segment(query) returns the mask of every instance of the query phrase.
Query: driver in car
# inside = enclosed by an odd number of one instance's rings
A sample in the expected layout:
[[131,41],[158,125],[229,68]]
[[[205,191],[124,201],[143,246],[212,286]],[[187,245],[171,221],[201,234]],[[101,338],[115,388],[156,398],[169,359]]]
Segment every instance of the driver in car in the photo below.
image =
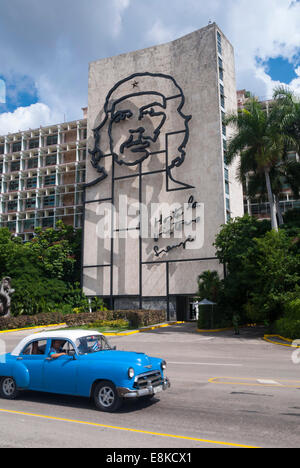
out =
[[65,343],[65,341],[59,340],[52,340],[52,346],[51,346],[49,355],[52,359],[56,359],[60,357],[61,356],[66,355],[66,351],[62,351],[62,349]]

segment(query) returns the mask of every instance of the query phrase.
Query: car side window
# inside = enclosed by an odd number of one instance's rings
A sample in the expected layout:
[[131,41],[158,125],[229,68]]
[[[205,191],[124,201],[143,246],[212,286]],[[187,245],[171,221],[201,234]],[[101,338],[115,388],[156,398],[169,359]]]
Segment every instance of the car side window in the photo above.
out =
[[46,350],[47,340],[36,340],[27,345],[23,350],[21,354],[26,355],[44,355]]
[[51,342],[50,351],[49,355],[55,354],[59,354],[63,353],[68,354],[70,350],[71,351],[74,351],[74,347],[71,342],[70,342],[67,340],[61,340],[53,339]]
[[66,352],[68,355],[69,351],[75,351],[74,346],[68,341],[66,341],[62,347],[62,352]]

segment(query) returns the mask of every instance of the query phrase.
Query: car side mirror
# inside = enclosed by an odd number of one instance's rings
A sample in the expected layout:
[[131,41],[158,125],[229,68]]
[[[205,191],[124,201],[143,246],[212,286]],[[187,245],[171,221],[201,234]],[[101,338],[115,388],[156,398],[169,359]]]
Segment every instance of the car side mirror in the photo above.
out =
[[68,352],[68,356],[73,357],[74,361],[76,358],[76,353],[74,349],[73,350],[69,350]]

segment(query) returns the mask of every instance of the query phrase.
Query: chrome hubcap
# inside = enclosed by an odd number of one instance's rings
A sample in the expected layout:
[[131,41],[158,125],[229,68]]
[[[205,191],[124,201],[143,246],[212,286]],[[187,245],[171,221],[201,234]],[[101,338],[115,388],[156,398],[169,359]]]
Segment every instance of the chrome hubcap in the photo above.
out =
[[113,403],[115,399],[115,396],[113,390],[109,387],[102,387],[99,393],[98,397],[101,404],[105,407],[110,407]]
[[2,384],[2,388],[3,392],[6,396],[12,396],[15,390],[15,384],[14,380],[10,378],[5,378]]

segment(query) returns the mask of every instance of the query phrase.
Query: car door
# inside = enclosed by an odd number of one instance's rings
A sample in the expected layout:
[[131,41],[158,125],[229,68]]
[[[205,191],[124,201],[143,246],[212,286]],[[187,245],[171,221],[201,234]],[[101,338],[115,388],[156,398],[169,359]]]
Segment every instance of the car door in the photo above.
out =
[[[49,356],[51,355],[46,356],[44,360],[43,371],[43,386],[45,391],[49,392],[65,394],[77,394],[77,375],[78,361],[72,356],[67,354],[54,359]],[[66,352],[70,349],[74,349],[73,345],[67,340],[62,351]]]
[[45,355],[46,350],[47,340],[34,340],[27,345],[22,351],[16,361],[21,363],[28,369],[30,378],[29,387],[27,387],[31,390],[43,390],[43,367],[46,354]]

